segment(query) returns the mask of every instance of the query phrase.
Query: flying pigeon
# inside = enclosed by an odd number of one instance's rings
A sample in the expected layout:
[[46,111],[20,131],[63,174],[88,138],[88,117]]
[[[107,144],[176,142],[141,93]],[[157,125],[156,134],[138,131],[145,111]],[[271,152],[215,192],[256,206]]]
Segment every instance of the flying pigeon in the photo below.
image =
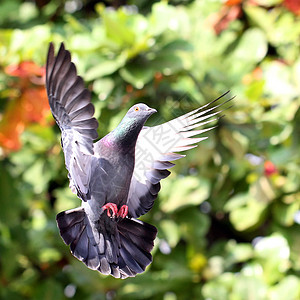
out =
[[193,148],[207,137],[194,137],[213,128],[197,129],[207,123],[214,121],[222,110],[217,110],[223,103],[213,106],[212,104],[223,96],[195,110],[163,124],[152,127],[144,126],[145,122],[156,110],[141,103],[135,105],[130,108],[118,126],[111,132],[96,142],[98,122],[94,117],[94,110],[90,93],[84,86],[82,78],[77,75],[76,67],[71,61],[71,56],[62,43],[56,57],[54,53],[54,46],[50,42],[46,67],[46,86],[50,107],[54,118],[61,131],[61,142],[71,189],[82,201],[81,207],[61,212],[55,217],[63,241],[70,246],[71,253],[89,268],[119,278],[133,277],[143,272],[152,261],[151,252],[157,232],[156,227],[136,219],[151,210],[160,189],[160,180],[169,176],[169,169],[174,166],[172,162],[186,156],[177,153]]

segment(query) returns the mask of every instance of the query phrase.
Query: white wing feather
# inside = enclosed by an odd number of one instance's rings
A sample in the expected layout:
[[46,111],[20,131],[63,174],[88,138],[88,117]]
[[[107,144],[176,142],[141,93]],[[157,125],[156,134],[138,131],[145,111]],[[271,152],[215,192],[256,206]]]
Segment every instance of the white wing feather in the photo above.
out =
[[139,136],[137,141],[135,153],[135,166],[132,178],[127,202],[129,207],[129,212],[133,217],[137,217],[147,212],[153,205],[155,199],[160,188],[159,181],[171,173],[167,170],[175,165],[171,162],[186,156],[177,153],[197,147],[198,143],[206,139],[208,137],[195,137],[215,128],[215,126],[203,129],[194,130],[219,119],[215,116],[219,114],[224,110],[215,110],[225,103],[231,100],[232,98],[220,104],[210,107],[211,104],[228,93],[226,93],[219,98],[197,109],[170,121],[160,125],[152,127],[144,127]]

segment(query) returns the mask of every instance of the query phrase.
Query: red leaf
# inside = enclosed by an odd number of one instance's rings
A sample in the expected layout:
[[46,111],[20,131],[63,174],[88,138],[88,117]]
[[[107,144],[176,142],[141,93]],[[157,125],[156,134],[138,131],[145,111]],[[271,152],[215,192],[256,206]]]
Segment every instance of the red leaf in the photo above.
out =
[[20,134],[24,131],[25,125],[23,115],[23,109],[21,105],[19,105],[19,99],[14,99],[16,100],[12,100],[6,109],[2,119],[0,123],[0,145],[5,149],[11,151],[15,151],[21,148],[21,144],[19,138]]
[[18,65],[10,65],[5,68],[5,72],[9,75],[22,78],[28,78],[34,76],[43,76],[45,73],[45,68],[41,67],[37,65],[33,62],[29,61],[24,61],[26,62],[22,62]]
[[38,81],[36,76],[44,76],[44,68],[38,66],[32,62],[24,62],[16,66],[10,66],[6,67],[5,72],[10,75],[21,78],[16,87],[20,90],[19,97],[12,99],[7,106],[0,122],[0,146],[8,152],[11,151],[17,151],[21,148],[20,136],[27,126],[34,122],[44,126],[48,125],[46,121],[46,117],[49,113],[50,109],[47,98],[46,91],[44,87],[44,77],[40,77]]
[[25,90],[21,98],[22,103],[23,101],[24,111],[25,115],[24,116],[25,121],[28,125],[28,123],[36,122],[44,126],[46,125],[45,118],[48,114],[50,110],[50,109],[45,89],[41,87],[40,88],[30,89]]
[[242,10],[241,5],[233,5],[231,6],[223,6],[221,10],[217,13],[213,14],[209,17],[208,22],[213,28],[215,30],[216,34],[219,34],[228,27],[230,23],[241,16],[242,12]]
[[242,0],[227,0],[225,3],[225,5],[229,6],[238,5],[236,4],[241,4]]
[[300,0],[284,0],[284,4],[288,10],[289,9],[292,12],[297,15],[300,15]]

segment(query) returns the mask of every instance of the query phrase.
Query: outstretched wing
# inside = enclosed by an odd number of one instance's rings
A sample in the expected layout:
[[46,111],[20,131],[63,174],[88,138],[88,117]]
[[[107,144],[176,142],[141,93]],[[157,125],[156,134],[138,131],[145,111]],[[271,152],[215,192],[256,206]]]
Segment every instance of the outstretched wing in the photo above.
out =
[[228,92],[217,99],[195,110],[163,124],[152,127],[144,127],[139,135],[136,146],[135,155],[135,166],[132,178],[127,201],[130,216],[136,218],[148,212],[152,207],[160,189],[160,180],[166,178],[171,172],[167,170],[175,165],[171,162],[186,156],[176,153],[197,147],[197,144],[208,137],[194,137],[212,129],[216,127],[194,130],[219,118],[215,116],[221,113],[224,110],[216,110],[221,106],[231,100],[232,98],[218,105],[213,106],[211,105],[228,93]]
[[84,86],[82,78],[77,75],[76,67],[71,61],[71,56],[69,51],[65,50],[63,43],[61,45],[56,58],[54,55],[54,48],[52,43],[50,43],[47,59],[46,72],[46,85],[49,103],[53,115],[62,133],[61,141],[64,154],[66,167],[69,173],[68,176],[70,180],[70,186],[73,192],[77,194],[82,200],[87,201],[90,196],[89,185],[91,170],[91,161],[94,153],[93,146],[93,140],[98,137],[97,131],[98,123],[94,116],[94,107],[91,101],[91,97],[90,93]]

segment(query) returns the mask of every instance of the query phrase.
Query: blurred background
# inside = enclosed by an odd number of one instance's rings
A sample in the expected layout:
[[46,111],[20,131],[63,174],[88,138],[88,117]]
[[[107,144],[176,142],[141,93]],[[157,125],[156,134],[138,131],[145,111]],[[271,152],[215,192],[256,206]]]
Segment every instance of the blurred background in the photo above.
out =
[[[295,300],[300,299],[300,190],[299,148],[300,130],[300,38],[300,2],[292,0],[266,0],[132,1],[120,0],[99,2],[78,0],[60,1],[39,0],[35,1],[1,0],[0,8],[0,299],[160,299],[169,300],[184,299],[243,300],[276,299]],[[60,133],[50,113],[44,86],[45,62],[49,41],[55,42],[56,50],[63,40],[87,86],[91,91],[99,124],[99,137],[103,136],[115,127],[131,105],[141,101],[159,110],[147,123],[151,125],[162,123],[207,103],[228,90],[235,96],[234,105],[219,122],[219,126],[208,134],[209,138],[187,154],[172,170],[172,175],[162,183],[162,190],[151,212],[141,219],[158,227],[159,231],[153,252],[154,260],[145,273],[134,278],[119,280],[92,271],[72,256],[60,237],[54,220],[57,213],[80,205],[79,199],[70,192],[60,144]]]

